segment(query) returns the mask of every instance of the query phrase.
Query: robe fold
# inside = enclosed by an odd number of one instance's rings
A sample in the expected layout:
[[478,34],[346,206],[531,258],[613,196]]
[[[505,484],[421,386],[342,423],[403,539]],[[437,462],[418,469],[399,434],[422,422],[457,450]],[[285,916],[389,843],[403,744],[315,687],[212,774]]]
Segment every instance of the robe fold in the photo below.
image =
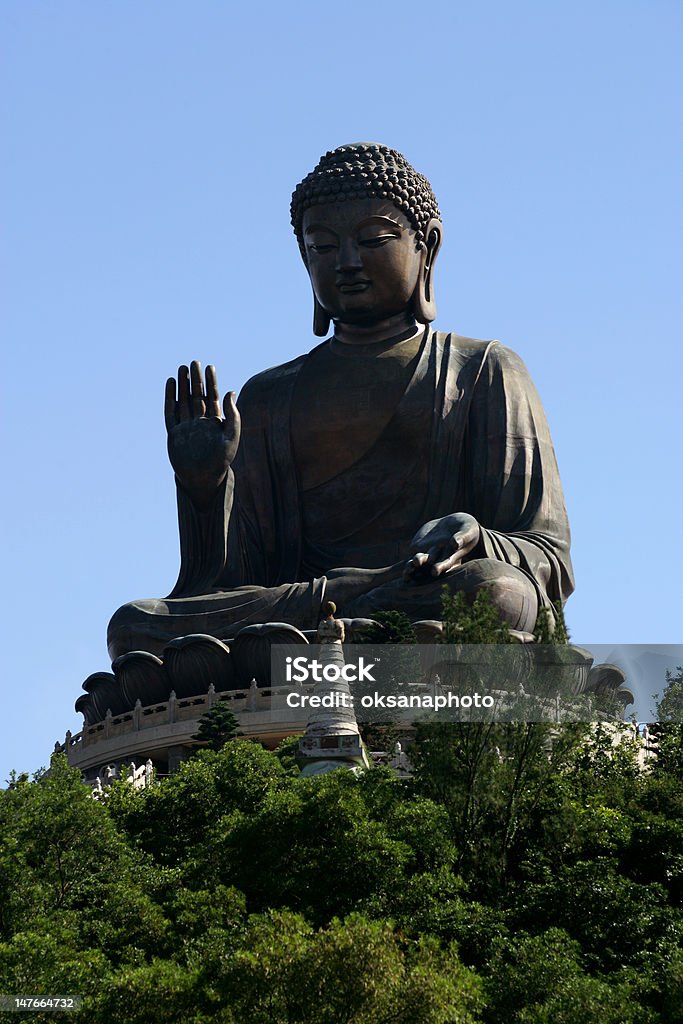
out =
[[[423,523],[457,512],[471,513],[481,525],[481,539],[475,555],[515,567],[534,584],[540,605],[566,600],[573,590],[569,528],[554,450],[539,397],[520,357],[496,341],[487,342],[427,330],[417,366],[393,417],[368,450],[344,473],[306,494],[302,493],[292,446],[290,415],[297,378],[307,355],[259,374],[246,383],[238,399],[243,430],[235,462],[210,509],[199,513],[178,485],[181,570],[170,600],[206,596],[217,611],[223,596],[229,613],[229,593],[239,588],[273,588],[273,615],[298,625],[317,613],[312,607],[325,588],[314,583],[341,566],[376,568],[410,556],[410,540]],[[293,585],[311,582],[313,589]],[[297,600],[307,607],[295,610]]]

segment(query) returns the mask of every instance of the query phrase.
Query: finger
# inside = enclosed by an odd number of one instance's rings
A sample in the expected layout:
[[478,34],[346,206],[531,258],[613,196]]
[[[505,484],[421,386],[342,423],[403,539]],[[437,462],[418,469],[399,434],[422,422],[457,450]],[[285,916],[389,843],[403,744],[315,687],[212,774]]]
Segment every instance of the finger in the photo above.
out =
[[412,576],[429,562],[429,555],[423,552],[419,552],[406,563],[404,571],[404,577],[408,578]]
[[221,408],[215,366],[209,365],[206,369],[206,415],[221,419]]
[[181,365],[178,371],[178,419],[181,422],[191,419],[190,392],[190,381],[189,370],[187,366]]
[[[437,576],[441,575],[460,565],[476,544],[478,537],[478,530],[468,527],[454,535],[446,551],[442,548],[435,553],[433,560],[432,575]],[[444,558],[441,557],[450,549],[450,553]]]
[[204,391],[203,388],[201,364],[199,361],[192,361],[190,369],[191,386],[192,394],[192,413],[194,417],[200,417],[205,415]]
[[465,553],[464,551],[458,551],[445,559],[435,563],[431,568],[431,573],[432,577],[438,577],[457,567],[461,563]]
[[171,377],[166,381],[164,408],[164,413],[166,428],[168,431],[177,424],[176,381],[174,377]]
[[223,402],[223,408],[225,420],[224,428],[227,433],[239,433],[240,425],[241,420],[239,411],[236,404],[235,392],[231,391],[225,394]]
[[479,537],[479,531],[478,524],[475,523],[474,526],[467,526],[455,534],[453,538],[453,544],[458,552],[463,551],[467,552],[475,546]]

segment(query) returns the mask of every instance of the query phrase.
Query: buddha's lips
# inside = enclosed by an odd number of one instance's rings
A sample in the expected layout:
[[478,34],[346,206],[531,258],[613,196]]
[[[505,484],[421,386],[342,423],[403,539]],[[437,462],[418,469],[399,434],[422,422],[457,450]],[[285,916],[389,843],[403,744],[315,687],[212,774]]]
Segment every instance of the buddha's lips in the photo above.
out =
[[371,281],[358,281],[354,282],[343,282],[337,285],[338,289],[339,290],[344,293],[352,293],[364,291],[370,285]]

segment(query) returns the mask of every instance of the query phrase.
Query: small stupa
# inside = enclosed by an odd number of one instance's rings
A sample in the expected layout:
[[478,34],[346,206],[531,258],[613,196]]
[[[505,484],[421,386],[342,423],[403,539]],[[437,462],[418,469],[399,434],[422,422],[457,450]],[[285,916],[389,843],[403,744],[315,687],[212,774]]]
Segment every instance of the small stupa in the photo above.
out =
[[315,641],[319,646],[319,661],[322,667],[321,678],[314,687],[313,696],[321,698],[320,706],[313,708],[307,723],[306,730],[299,742],[299,753],[304,762],[301,774],[305,776],[317,775],[341,768],[357,771],[369,767],[369,762],[361,737],[353,706],[353,698],[348,683],[339,671],[333,680],[325,679],[325,666],[333,665],[342,668],[345,663],[343,648],[345,636],[344,623],[335,617],[336,609],[334,602],[327,602],[323,606],[323,617],[318,626]]

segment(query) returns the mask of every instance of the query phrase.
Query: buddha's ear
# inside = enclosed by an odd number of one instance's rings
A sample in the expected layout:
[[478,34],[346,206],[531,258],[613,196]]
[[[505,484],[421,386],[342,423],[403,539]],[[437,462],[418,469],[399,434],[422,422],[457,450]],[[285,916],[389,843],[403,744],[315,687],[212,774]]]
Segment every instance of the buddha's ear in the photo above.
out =
[[413,309],[415,317],[418,322],[426,324],[432,322],[436,317],[436,307],[433,286],[433,269],[435,260],[441,245],[443,228],[439,220],[432,218],[429,222],[425,231],[425,241],[421,256],[420,272],[413,298]]
[[319,302],[314,292],[314,301],[313,330],[315,335],[319,337],[326,337],[329,331],[331,319],[328,313]]

